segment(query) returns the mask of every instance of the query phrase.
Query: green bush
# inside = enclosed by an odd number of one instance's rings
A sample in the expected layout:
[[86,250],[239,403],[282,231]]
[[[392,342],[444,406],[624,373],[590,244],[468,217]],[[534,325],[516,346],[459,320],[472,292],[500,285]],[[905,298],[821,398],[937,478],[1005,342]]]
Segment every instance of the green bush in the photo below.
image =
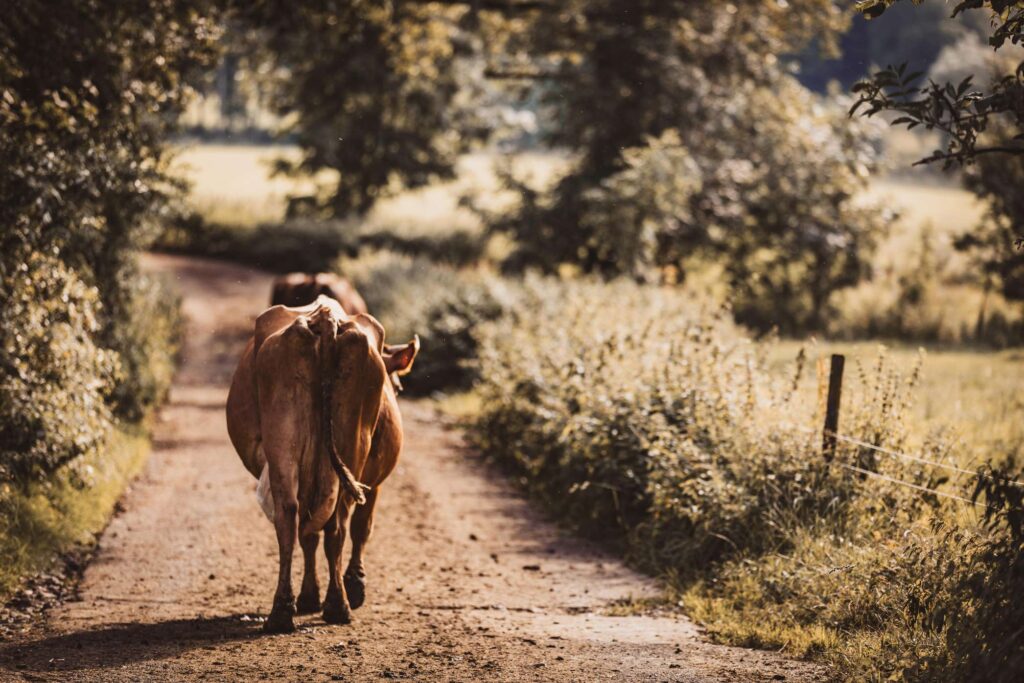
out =
[[140,421],[165,400],[172,381],[184,326],[178,295],[163,282],[137,271],[132,279],[132,288],[128,295],[124,312],[107,329],[103,339],[110,347],[117,350],[122,374],[110,395],[118,418],[132,422]]
[[[99,298],[95,289],[86,286],[73,271],[56,259],[36,254],[0,283],[0,298],[6,303],[0,310],[0,460],[0,482],[27,482],[50,474],[64,464],[104,446],[105,439],[117,418],[137,423],[164,399],[171,382],[181,327],[179,303],[160,283],[139,275],[127,314],[111,329],[116,338],[108,339],[102,334]],[[105,349],[99,341],[109,342]]]
[[683,575],[697,573],[720,559],[745,550],[783,547],[792,520],[810,520],[834,515],[837,503],[850,498],[849,487],[810,452],[813,447],[802,434],[764,428],[750,419],[767,385],[755,359],[736,349],[726,311],[702,309],[678,290],[647,288],[626,283],[559,283],[534,279],[522,309],[530,314],[509,316],[481,329],[482,415],[471,433],[482,450],[516,466],[556,509],[577,522],[587,532],[609,540],[626,541],[633,557],[649,568],[672,567]]
[[51,472],[69,460],[97,449],[109,431],[111,415],[106,402],[120,367],[116,354],[98,346],[95,337],[99,330],[97,294],[57,259],[34,253],[15,271],[5,275],[0,289],[0,364],[0,482],[27,481]]
[[[177,188],[167,174],[164,139],[183,104],[189,75],[208,64],[214,51],[216,6],[203,0],[111,3],[94,0],[25,1],[8,7],[0,31],[0,203],[0,477],[23,486],[54,472],[60,465],[99,448],[116,419],[136,420],[166,391],[173,303],[139,281],[134,255],[151,241],[153,225],[163,219],[168,197]],[[40,26],[46,27],[46,49],[40,49]]]

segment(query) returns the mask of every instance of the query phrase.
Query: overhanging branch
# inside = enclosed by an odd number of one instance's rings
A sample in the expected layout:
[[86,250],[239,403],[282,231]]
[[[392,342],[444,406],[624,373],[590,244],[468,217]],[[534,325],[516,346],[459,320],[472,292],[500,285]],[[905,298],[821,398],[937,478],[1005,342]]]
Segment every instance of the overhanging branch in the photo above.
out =
[[500,80],[553,80],[566,79],[565,75],[559,72],[533,69],[505,69],[488,67],[484,71],[484,77],[489,79]]
[[537,11],[558,11],[559,7],[553,2],[541,0],[404,0],[411,4],[436,4],[448,6],[461,6],[473,9],[498,12],[504,14],[518,14]]

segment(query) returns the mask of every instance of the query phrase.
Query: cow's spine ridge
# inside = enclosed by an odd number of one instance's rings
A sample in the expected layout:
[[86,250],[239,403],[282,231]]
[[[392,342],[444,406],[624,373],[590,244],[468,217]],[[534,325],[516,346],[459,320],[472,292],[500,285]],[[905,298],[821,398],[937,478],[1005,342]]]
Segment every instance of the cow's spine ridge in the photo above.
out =
[[327,308],[322,308],[317,311],[320,318],[321,405],[322,421],[321,434],[325,442],[324,447],[332,466],[339,478],[342,489],[358,504],[365,504],[365,492],[369,488],[358,481],[350,469],[346,466],[337,450],[333,430],[332,390],[335,365],[333,357],[337,328],[337,324]]

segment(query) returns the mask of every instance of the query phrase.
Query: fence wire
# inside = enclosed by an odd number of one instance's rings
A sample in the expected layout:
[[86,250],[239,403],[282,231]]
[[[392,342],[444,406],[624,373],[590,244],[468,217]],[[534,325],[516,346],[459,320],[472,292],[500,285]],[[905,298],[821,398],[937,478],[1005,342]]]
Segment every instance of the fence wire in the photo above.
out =
[[[1003,482],[1018,487],[1024,487],[1024,482],[1017,480],[965,469],[957,466],[902,452],[880,446],[842,434],[825,432],[785,422],[785,426],[812,436],[830,435],[838,440],[882,453],[895,458],[945,469],[974,477]],[[853,465],[837,461],[836,464],[850,471],[937,496],[988,509],[997,509],[992,505],[967,498],[963,496],[934,489],[918,484]]]
[[822,434],[831,436],[837,440],[885,454],[892,457],[947,470],[961,474],[993,481],[1000,481],[1018,487],[1024,487],[1024,482],[1009,478],[977,471],[970,470],[951,464],[929,459],[916,455],[906,453],[870,443],[844,434],[832,432],[821,432],[811,429],[797,426],[797,429],[809,434]]
[[987,504],[954,494],[933,489],[917,484],[886,475],[870,470],[845,463],[838,463],[841,467],[854,472],[884,480],[893,483],[938,496],[951,499],[978,506],[987,508],[992,507]]
[[947,463],[932,460],[915,455],[905,453],[867,442],[842,434],[834,433],[833,436],[838,440],[876,451],[896,458],[944,469],[966,475],[1002,481],[1017,486],[1024,486],[1024,483],[1019,481],[970,470]]

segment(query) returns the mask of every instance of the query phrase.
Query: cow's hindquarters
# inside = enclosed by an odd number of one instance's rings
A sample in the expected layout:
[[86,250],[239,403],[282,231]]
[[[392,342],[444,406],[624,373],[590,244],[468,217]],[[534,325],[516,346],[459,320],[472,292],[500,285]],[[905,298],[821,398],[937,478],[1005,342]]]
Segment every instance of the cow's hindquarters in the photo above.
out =
[[291,563],[296,541],[320,530],[332,515],[338,496],[337,480],[325,459],[317,457],[320,423],[316,418],[319,412],[317,339],[305,326],[294,324],[264,340],[257,353],[256,368],[262,446],[269,472],[270,493],[273,500],[273,520],[279,546],[279,574],[272,612],[265,625],[267,632],[292,631],[295,603],[291,583]]

